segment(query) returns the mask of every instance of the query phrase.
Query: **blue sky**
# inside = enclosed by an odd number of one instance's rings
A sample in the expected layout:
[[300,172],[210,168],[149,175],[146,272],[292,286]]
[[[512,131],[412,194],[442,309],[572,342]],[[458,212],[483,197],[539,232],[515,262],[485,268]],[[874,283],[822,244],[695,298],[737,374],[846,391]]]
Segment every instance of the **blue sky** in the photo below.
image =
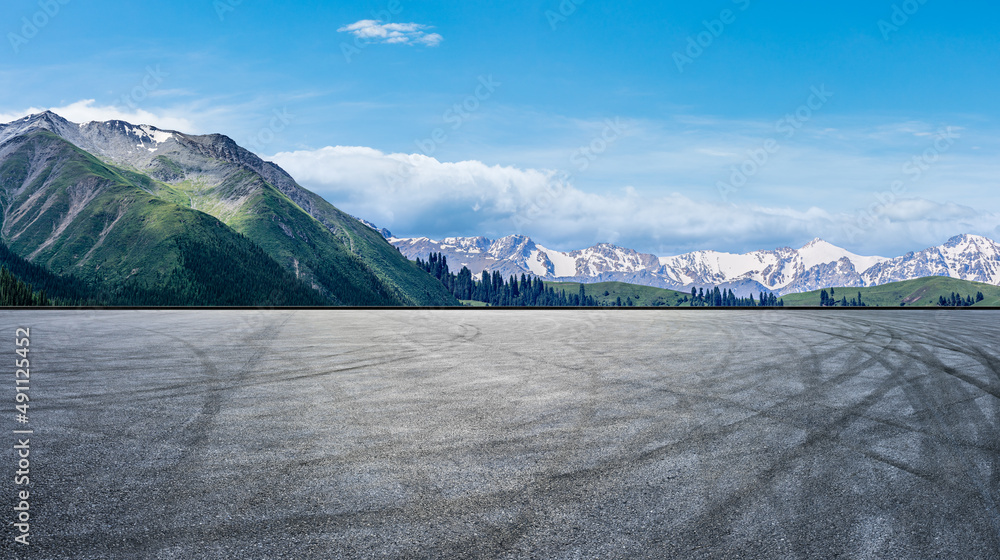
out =
[[585,1],[479,2],[397,0],[287,3],[223,0],[128,3],[72,0],[11,1],[0,7],[6,41],[0,48],[0,117],[6,120],[48,107],[75,121],[120,118],[193,132],[220,132],[287,169],[302,183],[340,207],[406,236],[528,234],[549,248],[574,249],[605,241],[663,255],[704,248],[735,251],[801,245],[818,236],[859,253],[893,255],[934,245],[962,232],[1000,237],[1000,179],[997,92],[1000,50],[994,27],[1000,9],[992,3],[927,0],[814,3],[749,0],[694,2]]

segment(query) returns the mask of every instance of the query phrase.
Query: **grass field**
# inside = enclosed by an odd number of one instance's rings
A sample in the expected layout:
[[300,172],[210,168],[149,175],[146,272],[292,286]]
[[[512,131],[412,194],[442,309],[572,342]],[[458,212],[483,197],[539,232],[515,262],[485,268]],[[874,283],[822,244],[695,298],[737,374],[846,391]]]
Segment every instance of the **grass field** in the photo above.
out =
[[[619,297],[624,307],[630,299],[634,306],[657,307],[665,306],[674,307],[681,305],[684,297],[691,295],[681,292],[667,289],[616,282],[602,282],[604,283],[585,284],[586,294],[595,298],[599,304],[615,304]],[[574,295],[579,292],[580,283],[564,282],[545,282],[545,286]]]
[[[976,307],[989,307],[1000,306],[1000,287],[982,283],[965,281],[946,277],[928,277],[918,279],[887,284],[881,286],[864,288],[835,288],[834,297],[839,302],[844,296],[849,300],[857,298],[860,291],[862,300],[869,306],[884,307],[923,307],[936,306],[940,296],[949,297],[954,291],[963,297],[972,296],[974,300],[977,292],[983,292],[984,300],[975,304]],[[787,306],[819,306],[821,297],[820,291],[786,295],[782,298]]]
[[[849,301],[858,297],[859,291],[864,304],[873,307],[932,307],[937,305],[940,296],[948,297],[953,293],[959,293],[962,297],[971,296],[975,299],[977,292],[983,292],[984,300],[975,304],[975,307],[1000,307],[1000,287],[987,284],[944,277],[927,277],[918,279],[865,288],[833,288],[834,297],[838,302],[845,296]],[[673,307],[688,305],[682,300],[690,294],[673,290],[615,282],[585,284],[586,293],[596,298],[600,304],[614,305],[620,297],[623,306],[631,299],[634,306],[647,307]],[[782,296],[785,306],[802,307],[820,305],[820,290]],[[546,282],[546,286],[572,294],[578,293],[580,284],[567,282]]]

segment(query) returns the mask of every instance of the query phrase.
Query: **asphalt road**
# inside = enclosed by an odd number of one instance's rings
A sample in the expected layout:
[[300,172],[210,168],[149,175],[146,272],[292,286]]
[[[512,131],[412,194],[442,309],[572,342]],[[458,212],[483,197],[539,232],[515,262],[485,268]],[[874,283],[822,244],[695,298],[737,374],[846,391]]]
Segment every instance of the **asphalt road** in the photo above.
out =
[[0,383],[4,452],[0,457],[0,510],[6,527],[0,547],[1,558],[221,558],[1000,558],[1000,312],[809,311],[447,311],[3,311],[0,353],[14,359],[14,328],[31,327],[30,546],[13,543],[15,442],[14,377],[5,372]]

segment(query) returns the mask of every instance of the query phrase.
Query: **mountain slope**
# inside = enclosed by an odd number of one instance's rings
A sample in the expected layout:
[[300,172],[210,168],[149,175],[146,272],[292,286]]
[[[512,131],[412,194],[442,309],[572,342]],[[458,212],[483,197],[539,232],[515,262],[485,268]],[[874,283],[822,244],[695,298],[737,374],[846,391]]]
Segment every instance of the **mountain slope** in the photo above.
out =
[[112,303],[101,298],[101,294],[86,282],[71,275],[58,276],[43,267],[30,262],[11,251],[4,243],[0,241],[0,267],[6,269],[18,280],[45,294],[54,305],[104,305]]
[[[887,307],[932,307],[937,305],[940,297],[948,298],[952,293],[960,294],[963,298],[971,296],[974,302],[978,292],[984,293],[984,301],[975,303],[974,307],[988,307],[1000,305],[1000,287],[994,285],[942,276],[932,276],[916,279],[889,283],[872,287],[852,287],[836,288],[834,298],[838,301],[845,297],[849,300],[856,298],[860,292],[862,301],[868,306]],[[820,291],[808,292],[783,296],[786,306],[819,306],[821,301]]]
[[[453,305],[458,304],[441,285],[402,256],[377,233],[300,186],[280,168],[262,160],[221,134],[198,136],[117,121],[74,124],[51,113],[41,113],[0,127],[0,142],[39,129],[51,131],[122,169],[122,173],[149,193],[161,199],[207,213],[254,241],[285,269],[326,296],[345,303],[391,305]],[[362,294],[352,298],[347,288],[360,290]]]
[[960,235],[950,239],[943,245],[926,249],[916,253],[909,253],[903,256],[880,263],[867,270],[862,274],[864,285],[869,286],[919,277],[942,276],[996,285],[1000,285],[1000,244],[985,237],[970,235]]
[[0,236],[10,251],[56,274],[72,274],[113,296],[117,303],[169,305],[319,305],[342,302],[322,295],[299,282],[254,243],[207,214],[171,203],[150,193],[152,180],[137,181],[132,173],[108,165],[49,131],[40,130],[12,138],[0,146],[0,203],[3,217]]

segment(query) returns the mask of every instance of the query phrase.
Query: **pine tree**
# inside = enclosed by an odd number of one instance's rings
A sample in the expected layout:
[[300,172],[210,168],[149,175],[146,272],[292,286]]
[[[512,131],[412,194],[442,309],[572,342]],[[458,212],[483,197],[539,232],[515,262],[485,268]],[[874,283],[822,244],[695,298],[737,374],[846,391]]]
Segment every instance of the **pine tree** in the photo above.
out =
[[44,292],[35,292],[30,285],[21,281],[8,271],[6,266],[0,268],[0,306],[48,306],[50,304]]

